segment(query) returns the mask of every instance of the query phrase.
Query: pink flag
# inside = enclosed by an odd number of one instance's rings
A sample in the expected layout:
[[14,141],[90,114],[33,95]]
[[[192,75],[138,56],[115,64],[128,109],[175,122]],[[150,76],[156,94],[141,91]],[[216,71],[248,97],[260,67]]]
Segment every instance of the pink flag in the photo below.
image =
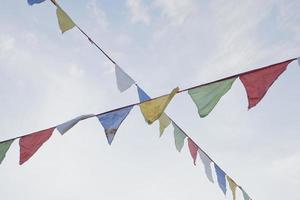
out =
[[197,154],[198,150],[198,146],[189,138],[188,139],[188,145],[190,152],[191,155],[193,159],[194,163],[195,166],[196,164]]
[[248,109],[249,109],[255,106],[262,99],[276,79],[285,71],[289,63],[293,61],[295,59],[292,59],[284,62],[272,65],[271,66],[264,69],[259,70],[255,70],[251,72],[244,74],[239,77],[243,84],[246,90],[248,98],[249,106],[248,104]]
[[19,164],[21,165],[32,157],[37,150],[50,138],[55,128],[55,127],[33,133],[29,135],[21,137],[19,141],[20,151],[20,159]]

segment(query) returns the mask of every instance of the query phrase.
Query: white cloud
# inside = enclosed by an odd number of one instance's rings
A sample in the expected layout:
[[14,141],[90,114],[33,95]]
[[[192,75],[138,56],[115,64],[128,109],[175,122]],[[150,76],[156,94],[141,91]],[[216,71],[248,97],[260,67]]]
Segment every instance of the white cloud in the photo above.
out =
[[131,14],[131,22],[134,23],[143,23],[148,25],[149,24],[151,20],[150,16],[148,12],[149,12],[148,8],[143,4],[141,0],[127,0],[127,5],[130,10]]

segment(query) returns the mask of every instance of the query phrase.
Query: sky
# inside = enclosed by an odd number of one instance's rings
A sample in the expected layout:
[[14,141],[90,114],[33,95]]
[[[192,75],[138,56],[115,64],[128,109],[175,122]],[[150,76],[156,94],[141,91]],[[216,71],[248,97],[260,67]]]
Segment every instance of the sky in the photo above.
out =
[[[300,0],[244,0],[218,0],[214,1],[180,0],[75,0],[59,0],[60,4],[76,23],[86,31],[152,97],[168,93],[177,86],[182,89],[299,56],[300,50]],[[175,149],[172,126],[159,139],[158,123],[149,126],[145,122],[139,108],[135,107],[120,127],[111,147],[107,143],[103,128],[96,118],[83,121],[63,136],[55,131],[51,139],[24,165],[19,166],[19,142],[14,142],[0,168],[0,190],[2,199],[43,200],[57,199],[62,200],[105,199],[109,200],[124,199],[163,199],[168,200],[195,199],[232,199],[229,190],[226,198],[216,183],[212,184],[207,180],[201,162],[194,166],[186,144],[180,154]],[[114,66],[74,28],[62,35],[59,30],[54,7],[49,0],[41,4],[28,6],[26,0],[2,1],[0,9],[0,92],[1,126],[0,141],[51,127],[83,114],[99,113],[139,101],[134,86],[123,93],[119,92],[115,83]],[[224,96],[210,115],[205,118],[199,118],[196,107],[187,93],[177,94],[166,111],[176,123],[208,153],[221,168],[249,193],[253,199],[264,200],[300,199],[299,189],[300,183],[300,144],[299,101],[300,67],[294,61],[274,84],[260,103],[248,112],[246,92],[240,81],[236,81],[230,91]],[[236,199],[244,199],[239,191]]]

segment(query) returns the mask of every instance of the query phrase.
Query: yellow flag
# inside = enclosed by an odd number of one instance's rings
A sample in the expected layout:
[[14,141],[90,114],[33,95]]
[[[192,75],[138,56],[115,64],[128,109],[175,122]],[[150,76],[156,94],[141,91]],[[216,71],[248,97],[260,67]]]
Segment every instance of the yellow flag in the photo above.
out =
[[228,176],[227,175],[227,180],[230,188],[232,192],[233,200],[236,200],[236,192],[237,184]]
[[173,89],[173,91],[168,95],[163,96],[149,101],[143,102],[145,103],[140,104],[140,108],[143,115],[145,119],[148,124],[151,124],[159,118],[162,114],[169,103],[175,95],[179,90],[178,86],[177,88]]
[[65,11],[61,9],[59,5],[57,5],[57,9],[56,12],[58,20],[58,23],[60,28],[62,32],[63,33],[71,29],[75,26],[75,24],[71,18],[66,14],[68,13],[65,13]]
[[160,132],[160,137],[161,137],[165,129],[170,125],[171,121],[169,117],[164,113],[160,116],[159,120]]

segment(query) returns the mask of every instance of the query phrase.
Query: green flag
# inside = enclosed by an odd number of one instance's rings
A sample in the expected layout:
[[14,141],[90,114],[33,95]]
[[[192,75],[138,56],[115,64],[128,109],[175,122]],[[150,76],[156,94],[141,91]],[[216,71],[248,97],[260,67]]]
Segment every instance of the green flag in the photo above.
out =
[[0,165],[5,157],[6,153],[10,147],[14,140],[7,140],[9,141],[1,142],[0,145]]
[[200,117],[204,117],[208,115],[213,109],[221,98],[230,89],[233,83],[236,79],[236,77],[233,78],[213,83],[203,86],[197,88],[191,89],[188,92],[191,97],[196,105],[197,106]]
[[160,116],[159,121],[160,133],[160,137],[161,137],[165,129],[170,125],[171,121],[169,117],[164,113]]
[[75,24],[71,18],[67,15],[67,13],[57,5],[57,8],[56,12],[58,20],[59,26],[62,32],[63,33],[71,29],[75,26]]
[[175,144],[176,148],[179,152],[182,150],[184,143],[184,139],[185,141],[186,136],[178,126],[174,123],[172,123],[174,128],[174,132]]
[[243,194],[244,200],[251,200],[250,196],[246,193],[242,187],[239,187],[241,190]]

